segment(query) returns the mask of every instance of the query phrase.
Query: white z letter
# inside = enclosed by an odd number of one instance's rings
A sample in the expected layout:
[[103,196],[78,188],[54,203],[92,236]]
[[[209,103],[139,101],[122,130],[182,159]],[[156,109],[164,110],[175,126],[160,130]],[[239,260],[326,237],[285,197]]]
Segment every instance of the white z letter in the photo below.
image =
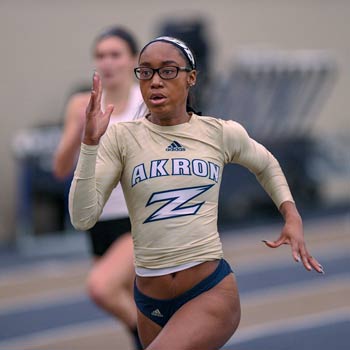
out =
[[172,218],[183,216],[191,215],[195,215],[204,203],[205,202],[201,202],[197,204],[187,206],[183,206],[187,203],[192,199],[198,196],[212,187],[214,185],[206,185],[204,186],[192,187],[153,193],[147,203],[146,206],[159,202],[166,202],[166,203],[149,216],[144,222],[145,223]]

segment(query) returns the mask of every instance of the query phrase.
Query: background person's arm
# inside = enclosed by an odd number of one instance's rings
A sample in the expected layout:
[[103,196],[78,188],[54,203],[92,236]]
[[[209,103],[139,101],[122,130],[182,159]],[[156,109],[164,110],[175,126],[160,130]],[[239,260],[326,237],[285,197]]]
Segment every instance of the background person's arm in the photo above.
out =
[[85,111],[88,100],[85,94],[78,94],[73,96],[67,104],[64,128],[62,136],[54,158],[53,171],[56,178],[62,179],[68,176],[74,169],[75,164],[80,145],[84,127],[85,117]]

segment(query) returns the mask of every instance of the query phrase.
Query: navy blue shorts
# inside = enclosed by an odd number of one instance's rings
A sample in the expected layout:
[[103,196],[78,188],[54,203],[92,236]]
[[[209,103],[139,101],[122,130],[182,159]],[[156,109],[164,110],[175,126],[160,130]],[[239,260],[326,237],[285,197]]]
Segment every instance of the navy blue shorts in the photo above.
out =
[[147,296],[140,292],[136,285],[136,281],[134,284],[134,298],[138,309],[147,317],[163,328],[165,325],[172,316],[179,308],[192,299],[214,287],[229,274],[233,271],[230,266],[224,259],[221,259],[215,271],[188,291],[172,299],[157,299]]
[[91,250],[94,256],[99,257],[103,256],[112,244],[119,238],[126,233],[131,231],[131,224],[129,218],[120,218],[103,221],[98,221],[88,232],[90,236]]

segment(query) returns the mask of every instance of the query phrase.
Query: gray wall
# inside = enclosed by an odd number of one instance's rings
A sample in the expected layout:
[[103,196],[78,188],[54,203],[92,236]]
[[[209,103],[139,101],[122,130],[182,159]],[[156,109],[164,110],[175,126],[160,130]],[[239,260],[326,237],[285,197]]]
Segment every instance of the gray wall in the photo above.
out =
[[210,35],[214,43],[216,67],[224,68],[237,48],[248,46],[269,46],[285,49],[328,49],[334,52],[341,68],[339,79],[330,99],[317,120],[314,131],[318,134],[345,128],[349,129],[349,115],[347,102],[350,86],[350,45],[349,36],[350,0],[294,0],[239,0],[197,1],[179,0],[175,1],[157,0],[142,1],[130,0],[126,1],[110,0],[98,1],[84,0],[60,1],[38,0],[0,0],[1,83],[0,87],[1,117],[0,140],[0,186],[1,190],[0,203],[0,241],[14,236],[14,214],[16,190],[16,172],[11,147],[13,136],[18,129],[50,120],[60,120],[65,99],[69,91],[77,82],[88,80],[92,72],[92,66],[88,56],[92,37],[102,28],[111,24],[123,24],[133,29],[142,43],[155,35],[157,26],[163,18],[178,17],[202,16],[207,18],[210,24]]

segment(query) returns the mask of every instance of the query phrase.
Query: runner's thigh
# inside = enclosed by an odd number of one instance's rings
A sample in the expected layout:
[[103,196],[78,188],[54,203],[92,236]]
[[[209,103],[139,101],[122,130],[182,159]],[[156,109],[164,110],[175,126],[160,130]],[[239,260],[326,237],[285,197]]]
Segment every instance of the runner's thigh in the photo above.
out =
[[218,349],[223,346],[236,330],[240,320],[240,302],[235,278],[232,273],[226,277],[217,285],[208,291],[203,293],[185,304],[175,313],[159,334],[147,349],[152,350],[170,349],[175,350],[211,350]]

